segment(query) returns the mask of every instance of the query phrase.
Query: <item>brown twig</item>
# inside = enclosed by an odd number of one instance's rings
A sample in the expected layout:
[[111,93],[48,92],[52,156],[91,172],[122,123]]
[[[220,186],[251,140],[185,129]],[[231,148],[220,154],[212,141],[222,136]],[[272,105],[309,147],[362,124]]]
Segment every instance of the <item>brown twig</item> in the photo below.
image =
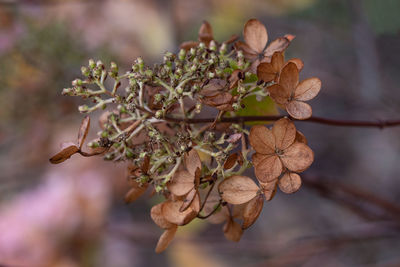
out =
[[[322,124],[335,126],[348,127],[365,127],[378,128],[382,129],[387,127],[400,126],[400,120],[379,120],[375,121],[353,120],[344,120],[323,118],[323,117],[312,116],[312,117],[306,120],[300,120],[300,122],[309,122]],[[277,115],[273,115],[271,116],[245,116],[227,117],[223,117],[216,121],[215,118],[194,118],[190,119],[178,118],[167,116],[163,118],[167,121],[174,122],[184,122],[192,124],[209,123],[214,123],[212,122],[221,123],[237,123],[255,121],[275,121],[287,116]],[[144,109],[138,107],[138,109],[142,111],[147,113],[152,116],[156,116],[154,113]]]

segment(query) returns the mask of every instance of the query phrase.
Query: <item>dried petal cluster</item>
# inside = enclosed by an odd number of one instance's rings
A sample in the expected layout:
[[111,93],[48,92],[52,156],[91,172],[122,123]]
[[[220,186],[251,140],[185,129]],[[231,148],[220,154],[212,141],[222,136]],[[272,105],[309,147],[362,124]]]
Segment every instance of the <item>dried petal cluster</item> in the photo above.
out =
[[[244,43],[235,36],[224,42],[215,41],[210,23],[206,22],[200,27],[198,40],[183,43],[178,53],[164,53],[163,62],[152,67],[147,66],[141,58],[137,58],[129,71],[121,74],[116,63],[111,63],[108,68],[100,61],[89,60],[89,64],[81,69],[84,78],[74,80],[71,87],[63,89],[63,94],[88,99],[90,104],[80,106],[79,111],[83,113],[105,110],[99,119],[100,129],[97,138],[88,143],[91,152],[84,152],[82,148],[89,130],[90,120],[88,116],[83,119],[76,143],[67,143],[62,150],[50,159],[51,164],[61,163],[76,153],[86,156],[102,154],[105,160],[129,162],[127,179],[130,186],[125,196],[125,202],[130,203],[137,200],[149,191],[161,195],[163,200],[152,208],[150,214],[155,224],[164,230],[156,247],[156,253],[165,250],[173,239],[179,226],[186,225],[196,218],[205,219],[211,223],[223,223],[223,234],[229,240],[238,242],[244,231],[257,221],[266,200],[271,200],[279,187],[283,193],[294,193],[301,187],[301,178],[299,174],[309,168],[314,159],[313,151],[308,147],[306,137],[296,129],[294,121],[311,117],[311,106],[305,102],[315,97],[321,88],[321,82],[317,77],[299,81],[299,73],[305,65],[299,58],[293,58],[285,62],[284,53],[295,36],[288,34],[269,43],[267,29],[259,20],[251,19],[244,26]],[[247,126],[241,119],[240,114],[256,112],[267,116],[276,110],[275,105],[287,111],[289,117],[282,116],[270,129],[263,125]],[[242,175],[245,171],[254,167],[255,179]],[[231,118],[232,123],[221,123],[221,118]],[[211,113],[216,116],[204,119]],[[108,89],[110,79],[113,85]]]

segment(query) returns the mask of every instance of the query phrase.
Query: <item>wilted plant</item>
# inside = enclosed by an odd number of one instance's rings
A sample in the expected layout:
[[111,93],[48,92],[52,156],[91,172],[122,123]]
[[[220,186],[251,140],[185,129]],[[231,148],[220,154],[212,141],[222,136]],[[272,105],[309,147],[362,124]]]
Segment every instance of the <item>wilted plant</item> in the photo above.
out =
[[[300,173],[309,168],[315,158],[303,134],[297,131],[294,120],[310,119],[312,112],[311,107],[304,102],[314,98],[321,89],[321,81],[317,78],[310,78],[299,82],[299,73],[303,67],[303,62],[296,58],[284,62],[284,52],[294,38],[291,34],[272,41],[267,47],[268,39],[267,30],[261,22],[252,18],[244,25],[244,42],[237,41],[237,36],[221,44],[214,40],[211,27],[206,21],[200,28],[198,41],[183,43],[178,53],[165,53],[163,63],[150,67],[146,66],[140,57],[135,61],[130,71],[121,75],[116,64],[112,62],[108,71],[101,61],[89,60],[89,66],[81,68],[84,79],[77,79],[72,82],[72,87],[63,90],[63,95],[80,96],[93,102],[92,106],[84,105],[79,107],[80,112],[85,113],[107,109],[100,118],[100,130],[98,139],[91,141],[87,146],[93,151],[83,152],[82,146],[89,129],[89,117],[85,117],[79,132],[77,144],[68,143],[63,150],[49,160],[53,163],[60,163],[76,153],[86,156],[102,154],[106,160],[129,162],[128,177],[131,187],[125,197],[126,202],[133,202],[149,188],[164,196],[165,200],[151,208],[151,217],[158,226],[165,230],[157,245],[156,252],[162,252],[174,237],[178,226],[186,225],[196,218],[209,220],[214,223],[226,223],[223,229],[227,240],[239,241],[243,231],[255,222],[262,210],[264,201],[273,199],[278,186],[283,193],[293,193],[300,189],[301,183]],[[271,128],[257,124],[248,129],[244,121],[261,120],[253,116],[239,116],[241,112],[251,110],[255,107],[243,104],[250,98],[258,98],[252,105],[261,107],[267,98],[289,114],[277,117],[275,113],[264,113],[262,122],[269,121],[268,116],[276,121]],[[254,168],[256,182],[243,173]],[[216,109],[214,118],[204,118],[203,114],[212,112],[212,108]],[[107,88],[106,79],[113,80],[111,91]]]

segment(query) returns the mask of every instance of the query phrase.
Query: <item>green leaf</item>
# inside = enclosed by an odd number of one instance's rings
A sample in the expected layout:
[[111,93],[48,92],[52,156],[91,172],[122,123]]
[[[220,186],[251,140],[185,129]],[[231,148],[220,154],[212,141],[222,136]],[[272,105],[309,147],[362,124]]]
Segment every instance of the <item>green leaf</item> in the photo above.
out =
[[[264,98],[260,101],[258,101],[255,95],[253,95],[245,98],[242,102],[243,103],[245,107],[237,111],[236,114],[238,116],[262,116],[277,115],[278,111],[272,99],[268,96]],[[270,123],[267,121],[261,121],[257,122],[246,122],[247,125],[265,124]]]

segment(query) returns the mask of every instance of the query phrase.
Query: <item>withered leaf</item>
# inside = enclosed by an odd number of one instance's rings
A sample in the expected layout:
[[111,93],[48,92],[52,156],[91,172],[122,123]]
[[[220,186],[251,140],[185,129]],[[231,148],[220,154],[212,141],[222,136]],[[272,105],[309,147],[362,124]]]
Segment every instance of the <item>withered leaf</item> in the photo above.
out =
[[177,196],[182,196],[188,193],[194,186],[195,178],[194,174],[189,173],[188,171],[183,170],[181,171],[177,171],[170,182],[167,186],[168,190],[173,194]]
[[243,233],[242,227],[241,227],[239,223],[235,222],[233,219],[229,219],[224,226],[223,229],[224,234],[226,239],[227,239],[234,242],[238,242],[240,239]]
[[259,188],[253,180],[249,177],[236,175],[231,177],[227,178],[219,184],[219,191],[223,199],[227,202],[231,204],[239,204],[246,203],[257,195],[259,191]]
[[301,185],[302,184],[300,175],[296,174],[298,173],[292,173],[288,172],[283,175],[278,184],[281,191],[285,193],[290,194],[296,192],[300,189]]
[[224,164],[224,168],[227,170],[233,168],[236,163],[237,162],[239,157],[238,153],[234,153],[230,155],[229,155]]
[[90,118],[89,116],[85,116],[84,119],[83,119],[78,133],[77,146],[81,149],[88,133],[90,125]]
[[155,251],[156,253],[160,253],[165,250],[173,239],[176,233],[178,227],[176,225],[172,227],[164,231],[164,232],[160,237],[157,244]]
[[209,43],[214,39],[213,35],[213,31],[211,25],[206,21],[204,21],[200,28],[198,33],[198,37],[199,41],[204,43],[208,46]]
[[307,169],[312,163],[314,159],[314,154],[312,150],[306,145],[303,143],[296,142],[285,150],[285,152],[281,159],[284,165],[290,170],[294,172],[301,172]]
[[317,78],[310,78],[305,80],[304,80],[299,83],[294,92],[294,97],[296,100],[303,101],[307,101],[313,99],[319,92],[321,88],[321,80]]
[[53,164],[58,164],[63,162],[68,159],[74,154],[78,152],[79,152],[79,148],[75,145],[69,145],[52,157],[51,157],[49,161]]
[[264,202],[264,199],[262,195],[259,195],[248,202],[245,207],[243,213],[243,220],[242,229],[246,229],[253,225],[259,216],[262,210]]
[[152,207],[150,215],[155,224],[156,224],[161,228],[166,229],[170,228],[174,226],[174,224],[166,220],[162,214],[162,204],[164,203],[160,203]]

